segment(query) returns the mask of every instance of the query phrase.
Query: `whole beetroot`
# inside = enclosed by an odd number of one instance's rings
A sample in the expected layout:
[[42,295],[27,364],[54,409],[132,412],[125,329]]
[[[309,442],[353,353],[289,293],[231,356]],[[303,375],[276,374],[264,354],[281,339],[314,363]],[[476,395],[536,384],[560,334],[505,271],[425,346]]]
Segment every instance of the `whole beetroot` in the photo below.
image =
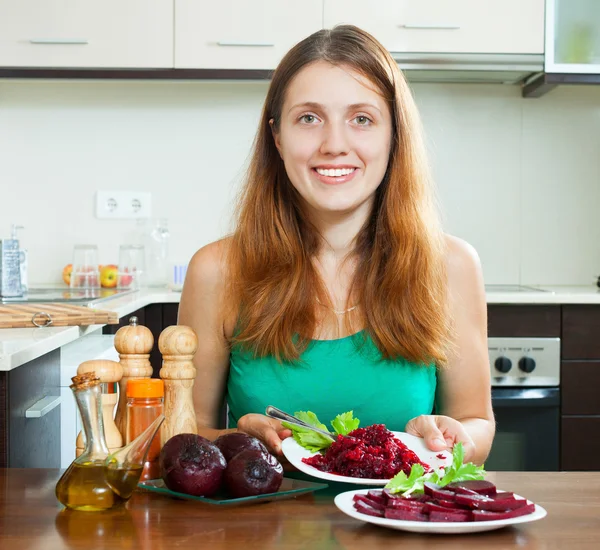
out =
[[283,478],[283,468],[276,458],[263,450],[243,450],[230,460],[224,474],[224,481],[230,496],[236,498],[258,495],[275,492],[279,489]]
[[241,451],[249,449],[268,452],[266,448],[262,442],[256,438],[242,432],[234,432],[225,434],[217,438],[214,443],[222,453],[226,460],[228,462]]
[[196,434],[178,434],[169,439],[162,448],[159,458],[161,476],[168,488],[173,491],[198,496],[211,496],[219,489],[227,463],[221,452],[211,441]]

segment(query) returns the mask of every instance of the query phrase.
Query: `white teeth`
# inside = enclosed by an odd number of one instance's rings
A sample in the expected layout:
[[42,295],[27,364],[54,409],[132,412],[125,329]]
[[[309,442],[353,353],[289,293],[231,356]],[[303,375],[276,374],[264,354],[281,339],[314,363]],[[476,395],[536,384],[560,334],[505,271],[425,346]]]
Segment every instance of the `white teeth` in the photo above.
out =
[[348,175],[355,171],[355,168],[330,169],[323,169],[317,168],[316,171],[321,175],[331,177],[339,177],[343,176]]

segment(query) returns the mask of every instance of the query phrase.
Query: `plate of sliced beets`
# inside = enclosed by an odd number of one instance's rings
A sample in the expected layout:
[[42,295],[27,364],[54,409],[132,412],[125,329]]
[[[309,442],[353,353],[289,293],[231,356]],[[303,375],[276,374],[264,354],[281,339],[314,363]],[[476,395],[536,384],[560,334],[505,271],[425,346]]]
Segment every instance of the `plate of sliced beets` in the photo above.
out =
[[335,497],[335,505],[344,513],[358,520],[394,529],[414,532],[452,534],[482,532],[541,519],[547,515],[547,510],[512,492],[500,491],[491,482],[483,480],[473,480],[449,484],[443,488],[431,483],[425,483],[424,494],[405,497],[392,493],[387,489],[364,489],[344,492]]
[[[409,474],[413,464],[422,463],[426,471],[434,470],[443,473],[443,469],[452,464],[452,455],[449,451],[436,452],[427,448],[422,438],[403,432],[390,432],[383,424],[356,429],[347,436],[341,436],[323,453],[310,451],[301,446],[291,437],[285,439],[282,443],[282,452],[291,464],[304,473],[323,480],[372,486],[385,485],[401,470]],[[372,472],[381,472],[386,475],[374,476]]]

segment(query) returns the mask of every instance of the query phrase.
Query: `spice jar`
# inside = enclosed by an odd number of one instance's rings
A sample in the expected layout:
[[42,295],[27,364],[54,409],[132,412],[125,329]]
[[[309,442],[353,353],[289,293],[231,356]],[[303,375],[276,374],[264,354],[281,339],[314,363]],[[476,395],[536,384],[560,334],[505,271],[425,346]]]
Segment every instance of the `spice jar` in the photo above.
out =
[[[163,414],[164,404],[164,383],[162,379],[149,378],[151,379],[133,379],[127,381],[126,394],[127,398],[126,411],[126,443],[130,443],[141,433],[159,416]],[[160,434],[158,431],[148,449],[141,480],[155,479],[160,478],[160,472],[158,460],[161,448]]]

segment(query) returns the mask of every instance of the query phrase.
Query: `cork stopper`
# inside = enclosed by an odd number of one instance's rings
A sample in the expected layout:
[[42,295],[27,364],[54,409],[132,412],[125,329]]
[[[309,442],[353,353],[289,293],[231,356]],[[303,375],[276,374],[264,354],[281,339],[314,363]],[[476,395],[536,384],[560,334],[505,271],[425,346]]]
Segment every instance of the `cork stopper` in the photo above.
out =
[[182,325],[173,325],[164,329],[160,335],[158,343],[159,349],[163,356],[193,356],[198,348],[198,339],[196,334],[192,328]]
[[110,360],[89,360],[81,363],[77,370],[77,374],[81,375],[85,373],[95,373],[96,375],[102,383],[111,383],[120,381],[123,375],[123,369],[120,363]]
[[72,377],[71,379],[73,383],[70,388],[74,390],[81,390],[90,388],[96,386],[100,384],[100,379],[96,375],[96,373],[92,371],[93,372],[88,372]]

